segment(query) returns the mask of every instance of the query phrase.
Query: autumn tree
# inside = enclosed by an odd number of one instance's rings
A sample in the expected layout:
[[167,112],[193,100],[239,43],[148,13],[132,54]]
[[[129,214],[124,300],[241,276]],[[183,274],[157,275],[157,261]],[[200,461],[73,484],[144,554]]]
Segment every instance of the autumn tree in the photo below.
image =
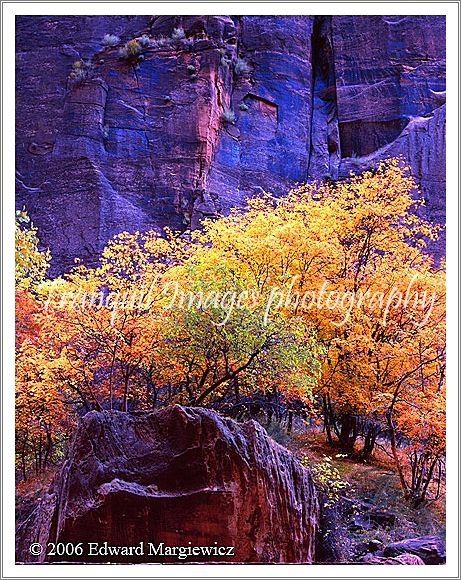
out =
[[306,400],[310,400],[319,370],[318,345],[313,332],[301,321],[289,321],[278,315],[268,322],[264,318],[264,300],[254,295],[255,287],[253,282],[235,261],[230,262],[222,261],[219,254],[215,255],[212,247],[205,243],[196,252],[194,258],[170,271],[165,294],[168,309],[173,323],[167,326],[165,341],[168,352],[167,360],[176,360],[175,375],[187,394],[183,400],[189,404],[198,405],[216,403],[231,398],[237,406],[241,396],[259,391],[282,392],[287,399],[294,396]]
[[119,409],[150,408],[162,403],[180,402],[192,405],[217,404],[231,393],[237,401],[240,393],[279,388],[289,398],[293,393],[304,399],[310,398],[319,368],[315,336],[301,320],[292,325],[279,316],[268,324],[264,321],[263,304],[253,304],[247,288],[245,275],[233,264],[217,263],[211,248],[202,240],[195,240],[184,254],[184,243],[174,239],[168,240],[150,232],[146,234],[123,234],[110,243],[103,254],[100,267],[93,269],[79,267],[64,280],[50,286],[42,331],[47,336],[48,350],[54,360],[53,371],[56,383],[62,384],[62,391],[84,409]]
[[[416,379],[425,384],[445,378],[433,370],[444,366],[444,271],[434,267],[432,260],[424,251],[425,239],[437,237],[437,229],[417,216],[414,198],[415,184],[399,160],[390,160],[374,170],[336,183],[309,183],[278,199],[265,195],[249,201],[245,210],[206,225],[205,238],[222,260],[237,260],[244,265],[258,290],[263,292],[272,287],[270,314],[281,313],[289,320],[298,316],[314,329],[318,340],[323,347],[322,371],[314,392],[321,405],[327,435],[331,443],[335,435],[343,451],[353,454],[358,437],[363,439],[362,457],[367,458],[373,450],[377,435],[384,430],[392,437],[394,414],[402,408],[400,402],[415,390]],[[393,454],[398,468],[397,454]]]
[[39,240],[37,234],[37,230],[31,221],[25,209],[16,211],[15,222],[15,274],[16,286],[22,289],[32,289],[38,284],[44,280],[49,265],[50,257],[49,251],[41,251],[39,248]]
[[[64,423],[91,409],[147,409],[176,402],[191,405],[205,405],[226,410],[262,393],[281,398],[291,410],[299,400],[322,416],[328,442],[338,444],[344,452],[368,460],[379,436],[389,438],[391,452],[405,495],[417,502],[425,500],[444,455],[445,355],[445,278],[442,266],[437,268],[424,250],[425,239],[437,237],[437,229],[416,215],[415,184],[399,160],[390,160],[374,170],[336,182],[306,184],[277,199],[267,193],[248,201],[246,207],[220,219],[204,221],[203,228],[186,237],[169,232],[122,233],[108,243],[96,268],[78,267],[60,279],[44,280],[47,259],[37,251],[36,235],[19,230],[19,243],[29,257],[16,267],[23,295],[19,300],[18,334],[19,342],[18,390],[22,411],[39,392],[37,403],[47,402],[35,415],[48,411],[53,415],[43,418],[39,431],[46,441],[48,424],[64,430]],[[20,423],[36,440],[37,432],[24,415]],[[61,403],[49,406],[47,396]]]
[[18,463],[24,479],[28,476],[28,465],[32,464],[37,473],[48,465],[55,451],[55,445],[69,426],[69,418],[61,398],[57,392],[49,374],[50,357],[42,340],[40,317],[41,306],[38,291],[39,285],[44,281],[50,258],[49,251],[40,251],[37,231],[25,210],[17,210],[15,218],[15,236],[16,328],[16,396],[15,406],[16,418],[16,447]]

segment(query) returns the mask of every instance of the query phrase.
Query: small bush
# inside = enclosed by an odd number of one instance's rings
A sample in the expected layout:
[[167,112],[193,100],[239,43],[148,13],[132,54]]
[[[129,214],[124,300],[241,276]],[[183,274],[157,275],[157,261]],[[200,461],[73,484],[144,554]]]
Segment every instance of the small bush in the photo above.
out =
[[141,44],[135,39],[131,39],[126,45],[127,50],[130,57],[135,57],[140,54],[141,50]]
[[307,467],[310,467],[315,485],[319,491],[324,495],[325,499],[324,507],[332,507],[337,504],[341,495],[350,487],[350,484],[346,481],[342,479],[338,469],[332,465],[332,461],[331,457],[325,456],[322,462],[311,465],[306,455],[301,458],[301,463]]
[[109,34],[105,34],[101,42],[101,44],[105,47],[114,47],[121,43],[121,39],[117,35]]
[[183,28],[181,27],[179,27],[174,29],[171,36],[172,40],[177,41],[179,41],[185,38],[185,33]]
[[150,38],[146,35],[145,34],[138,38],[137,41],[142,48],[149,48],[151,44],[151,42]]
[[70,74],[70,78],[73,83],[78,83],[83,82],[92,78],[94,74],[94,64],[90,61],[86,61],[81,60],[73,62],[72,70]]
[[150,47],[153,48],[162,48],[170,45],[171,43],[171,39],[162,36],[157,39],[152,39],[150,42]]
[[249,107],[244,103],[242,102],[241,104],[240,102],[239,109],[242,111],[248,111]]
[[197,70],[195,66],[193,65],[188,65],[187,68],[188,72],[193,75],[194,74],[198,71]]
[[120,58],[130,59],[134,59],[138,57],[142,51],[141,45],[136,39],[132,39],[123,47],[119,49],[119,54]]
[[221,120],[225,123],[234,123],[236,118],[235,113],[231,110],[233,109],[227,108],[225,107],[221,115]]
[[84,81],[87,80],[87,75],[85,71],[81,69],[79,69],[71,72],[71,80],[76,83],[79,83]]
[[249,65],[244,59],[238,58],[237,58],[234,65],[234,69],[235,73],[239,76],[242,76],[250,73],[251,69]]
[[228,67],[232,64],[232,60],[226,56],[224,54],[221,59],[221,64]]

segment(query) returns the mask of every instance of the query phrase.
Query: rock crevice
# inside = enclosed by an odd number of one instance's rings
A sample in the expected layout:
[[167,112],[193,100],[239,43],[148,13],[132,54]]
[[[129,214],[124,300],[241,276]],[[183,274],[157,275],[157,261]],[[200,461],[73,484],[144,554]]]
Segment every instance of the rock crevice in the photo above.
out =
[[338,122],[338,113],[336,89],[336,79],[334,59],[332,16],[316,16],[314,22],[312,37],[312,92],[311,137],[308,173],[307,177],[314,177],[322,179],[337,179],[341,155]]

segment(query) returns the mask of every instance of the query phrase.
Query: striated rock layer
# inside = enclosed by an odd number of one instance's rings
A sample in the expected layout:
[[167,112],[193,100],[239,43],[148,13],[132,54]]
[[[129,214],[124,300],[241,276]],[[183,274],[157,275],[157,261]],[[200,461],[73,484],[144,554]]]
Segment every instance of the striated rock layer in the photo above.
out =
[[[380,159],[401,153],[406,158],[427,202],[425,208],[428,218],[443,224],[445,216],[445,18],[436,16],[134,16],[21,17],[17,17],[17,206],[25,205],[39,228],[43,244],[52,249],[54,273],[70,267],[75,256],[93,264],[106,241],[124,229],[132,231],[166,227],[182,230],[197,226],[203,217],[224,213],[263,189],[279,195],[296,183],[312,178],[337,178],[372,166]],[[137,64],[118,57],[119,47],[102,48],[100,42],[105,33],[119,34],[122,43],[145,34],[155,40],[172,37],[175,26],[184,28],[185,38],[147,48]],[[95,68],[91,79],[78,84],[68,81],[73,61],[90,58]],[[235,122],[224,122],[221,116],[225,109],[233,110]],[[443,239],[431,249],[437,257],[443,253]]]
[[[318,502],[310,474],[292,454],[269,438],[263,428],[253,420],[240,425],[209,410],[175,406],[148,413],[91,412],[83,417],[74,437],[66,460],[40,505],[17,531],[17,560],[23,562],[64,561],[85,562],[182,562],[187,561],[312,563],[319,513]],[[190,557],[184,560],[173,557],[148,555],[148,542],[156,546],[217,546],[234,547],[234,555]],[[28,547],[34,542],[84,543],[84,555],[65,555],[60,557],[32,556]],[[88,556],[88,542],[106,543],[110,546],[136,546],[144,542],[144,555],[122,556]]]

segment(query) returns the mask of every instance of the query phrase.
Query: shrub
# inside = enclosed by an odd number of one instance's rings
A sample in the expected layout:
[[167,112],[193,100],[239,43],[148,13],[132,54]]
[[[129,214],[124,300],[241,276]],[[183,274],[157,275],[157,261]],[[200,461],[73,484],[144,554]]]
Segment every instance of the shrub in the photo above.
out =
[[145,34],[138,38],[137,41],[142,48],[149,48],[151,44],[151,41],[149,37]]
[[332,465],[332,461],[331,457],[325,456],[321,462],[311,465],[307,456],[303,456],[300,461],[305,467],[310,467],[315,485],[320,493],[325,497],[324,507],[332,507],[338,502],[340,497],[346,489],[350,488],[350,484],[346,481],[342,479],[338,469]]
[[249,65],[244,59],[238,58],[237,58],[234,65],[234,70],[236,74],[240,76],[245,75],[250,73],[251,69]]
[[181,27],[179,27],[174,29],[171,36],[172,40],[177,41],[181,40],[185,38],[185,33],[183,28]]
[[248,111],[249,107],[244,103],[242,102],[241,104],[240,102],[239,109],[242,111]]
[[133,59],[139,56],[142,50],[141,44],[135,39],[133,39],[126,43],[124,47],[120,48],[119,53],[119,57],[127,59]]
[[126,45],[127,50],[129,57],[136,57],[141,51],[141,44],[135,39],[131,39]]
[[232,110],[232,109],[225,107],[221,115],[221,120],[225,123],[234,123],[236,118],[235,114]]
[[70,74],[70,78],[73,83],[79,83],[89,79],[93,77],[94,71],[94,64],[90,61],[86,61],[80,60],[74,62],[72,66],[72,70]]
[[153,48],[161,48],[167,46],[171,44],[171,39],[162,36],[157,39],[152,39],[150,42],[150,47]]
[[114,47],[120,44],[120,39],[117,35],[109,34],[105,34],[101,42],[102,45],[106,47]]
[[230,66],[232,62],[230,58],[224,55],[223,55],[221,59],[221,64],[228,67]]

